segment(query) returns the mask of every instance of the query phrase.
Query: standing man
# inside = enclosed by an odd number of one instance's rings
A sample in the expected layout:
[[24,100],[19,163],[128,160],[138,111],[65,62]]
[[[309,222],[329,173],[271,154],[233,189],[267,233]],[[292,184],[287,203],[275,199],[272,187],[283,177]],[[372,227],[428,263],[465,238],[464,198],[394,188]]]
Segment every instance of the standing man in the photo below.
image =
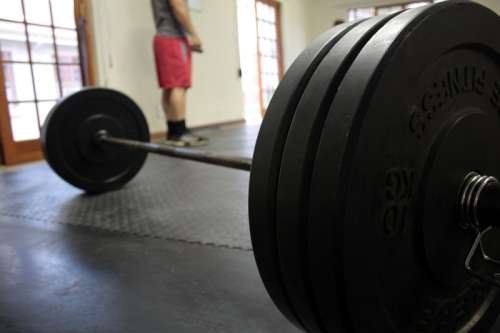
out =
[[186,98],[187,90],[191,87],[192,75],[191,52],[202,52],[202,42],[197,33],[190,17],[187,0],[152,0],[152,6],[157,33],[154,39],[154,49],[159,86],[163,89],[162,100],[162,106],[166,116],[168,130],[166,144],[183,147],[205,144],[207,139],[195,136],[186,128]]

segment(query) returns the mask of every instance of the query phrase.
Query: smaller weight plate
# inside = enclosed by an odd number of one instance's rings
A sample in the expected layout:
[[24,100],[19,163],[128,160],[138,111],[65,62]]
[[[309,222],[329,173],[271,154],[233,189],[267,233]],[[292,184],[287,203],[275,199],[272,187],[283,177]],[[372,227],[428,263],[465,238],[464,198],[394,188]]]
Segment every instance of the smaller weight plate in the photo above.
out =
[[138,141],[149,142],[149,131],[145,117],[138,106],[127,96],[114,90],[102,88],[88,88],[75,93],[65,98],[53,107],[46,120],[42,129],[41,140],[44,155],[51,168],[63,179],[74,186],[90,193],[98,193],[113,190],[121,187],[132,179],[141,169],[148,154],[140,151],[132,151],[122,147],[98,144],[95,139],[97,132],[104,130],[111,136]]

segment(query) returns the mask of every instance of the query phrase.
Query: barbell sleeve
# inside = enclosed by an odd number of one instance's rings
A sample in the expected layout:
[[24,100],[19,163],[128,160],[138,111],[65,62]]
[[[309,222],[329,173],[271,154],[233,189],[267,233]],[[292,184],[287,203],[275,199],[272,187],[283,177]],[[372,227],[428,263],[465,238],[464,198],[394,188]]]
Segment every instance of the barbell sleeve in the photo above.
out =
[[477,205],[476,206],[478,219],[482,225],[487,226],[491,226],[500,227],[500,182],[495,181],[486,185],[480,194]]

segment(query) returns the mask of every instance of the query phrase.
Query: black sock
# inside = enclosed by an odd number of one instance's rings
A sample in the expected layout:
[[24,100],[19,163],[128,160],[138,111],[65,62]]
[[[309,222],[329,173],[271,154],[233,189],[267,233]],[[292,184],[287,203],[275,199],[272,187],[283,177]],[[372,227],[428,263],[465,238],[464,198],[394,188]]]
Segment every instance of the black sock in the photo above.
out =
[[181,136],[186,131],[186,127],[185,120],[182,120],[178,121],[168,121],[167,124],[168,129],[167,138],[176,137]]

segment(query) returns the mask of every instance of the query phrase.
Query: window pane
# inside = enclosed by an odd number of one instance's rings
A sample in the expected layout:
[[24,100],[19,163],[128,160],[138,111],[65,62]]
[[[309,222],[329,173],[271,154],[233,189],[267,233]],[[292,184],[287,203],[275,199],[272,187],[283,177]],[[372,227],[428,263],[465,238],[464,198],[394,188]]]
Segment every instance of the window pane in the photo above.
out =
[[278,56],[277,53],[277,41],[273,43],[272,42],[270,53],[271,51],[271,55],[272,57],[276,57]]
[[69,94],[77,91],[81,89],[82,87],[81,69],[79,65],[60,65],[60,74],[63,93],[63,97]]
[[266,53],[264,53],[268,56],[271,56],[272,52],[272,47],[274,43],[272,41],[268,40],[264,40],[264,44],[266,45],[265,47]]
[[257,12],[257,17],[262,19],[264,15],[265,7],[264,9],[265,5],[263,3],[259,2],[257,2],[257,6],[255,7],[257,7],[256,14]]
[[361,19],[369,18],[375,15],[375,8],[371,7],[372,8],[360,8],[355,10],[355,12],[356,20]]
[[24,17],[23,16],[22,9],[21,0],[0,0],[0,18],[5,19],[19,21],[23,21]]
[[276,30],[275,25],[268,23],[266,24],[265,25],[265,32],[264,36],[270,39],[276,39]]
[[275,23],[275,17],[276,15],[275,10],[274,8],[270,6],[269,9],[269,20],[271,23]]
[[272,25],[266,22],[263,22],[262,27],[262,31],[260,33],[261,36],[265,38],[271,38],[270,33],[271,35],[270,28],[271,26],[272,28]]
[[353,21],[357,19],[356,10],[354,9],[349,9],[348,14],[348,21]]
[[75,28],[74,11],[74,0],[51,0],[53,20],[54,20],[54,25],[60,27]]
[[405,8],[411,9],[412,8],[416,8],[430,4],[428,3],[430,2],[423,1],[421,2],[411,3],[406,5]]
[[59,99],[59,87],[57,77],[56,66],[52,65],[43,65],[37,64],[33,66],[33,70],[36,90],[37,100],[44,100]]
[[30,23],[34,23],[47,25],[51,25],[51,20],[49,2],[48,0],[24,0],[25,8],[26,20]]
[[33,62],[55,62],[55,58],[54,43],[52,29],[50,28],[29,25],[28,28],[28,32],[31,50],[31,54]]
[[274,8],[271,6],[267,6],[266,10],[266,14],[265,18],[268,22],[272,22],[274,14]]
[[9,105],[9,109],[11,125],[13,136],[14,141],[21,141],[34,140],[39,138],[39,126],[38,124],[36,108],[34,103],[13,103]]
[[273,81],[274,86],[276,89],[279,84],[279,77],[277,72],[276,75],[274,75],[272,79]]
[[257,22],[258,26],[258,31],[260,38],[263,34],[264,26],[264,22],[262,20],[258,20]]
[[58,60],[59,63],[79,63],[79,55],[77,33],[73,30],[55,29],[56,43],[57,44]]
[[31,71],[29,64],[10,64],[6,63],[3,68],[4,72],[5,86],[7,98],[10,101],[20,101],[33,100],[34,98]]
[[270,31],[270,35],[271,39],[275,39],[276,41],[277,37],[277,30],[276,25],[270,25],[271,29]]
[[388,6],[386,7],[380,7],[379,6],[377,15],[381,15],[390,14],[401,10],[404,8],[401,6]]
[[56,103],[56,101],[52,101],[48,102],[42,102],[38,103],[38,113],[40,121],[40,124],[43,125],[48,114]]
[[278,73],[278,63],[276,58],[270,57],[261,58],[264,65],[263,68],[263,72],[269,74],[274,74]]
[[25,28],[23,24],[4,22],[0,22],[0,49],[2,56],[2,60],[21,61],[28,61],[29,58],[28,55],[26,39]]
[[260,55],[264,55],[266,50],[265,47],[265,43],[263,39],[262,38],[258,38],[259,49],[259,53]]

